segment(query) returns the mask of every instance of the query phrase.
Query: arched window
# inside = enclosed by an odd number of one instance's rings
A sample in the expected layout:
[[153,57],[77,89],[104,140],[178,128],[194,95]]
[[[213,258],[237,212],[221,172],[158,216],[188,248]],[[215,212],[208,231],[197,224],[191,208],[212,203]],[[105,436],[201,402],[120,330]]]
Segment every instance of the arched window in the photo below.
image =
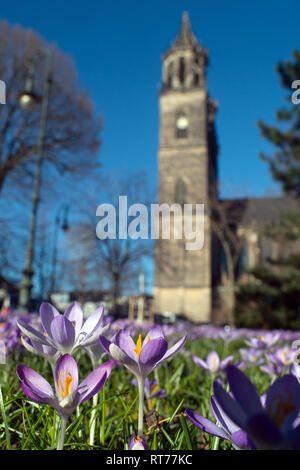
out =
[[167,86],[168,88],[172,88],[173,72],[173,62],[170,62],[167,68]]
[[181,57],[179,61],[179,80],[181,84],[183,84],[185,80],[185,62],[183,57]]
[[246,240],[244,240],[241,248],[236,270],[236,275],[238,279],[245,271],[249,270],[250,266],[249,257],[249,249],[248,244]]
[[182,178],[178,178],[176,181],[175,188],[175,197],[174,199],[176,204],[178,204],[183,205],[187,203],[187,186],[185,182]]

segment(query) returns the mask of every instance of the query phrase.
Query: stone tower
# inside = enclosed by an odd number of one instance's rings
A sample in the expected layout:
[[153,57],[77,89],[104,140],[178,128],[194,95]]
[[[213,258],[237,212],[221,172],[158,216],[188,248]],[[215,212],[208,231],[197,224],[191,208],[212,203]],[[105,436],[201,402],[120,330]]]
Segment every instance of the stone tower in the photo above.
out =
[[[217,191],[217,148],[214,129],[215,104],[208,98],[205,73],[208,60],[207,51],[200,46],[191,29],[188,14],[184,12],[180,32],[170,48],[162,57],[163,64],[162,83],[160,95],[160,121],[158,162],[159,166],[159,204],[180,204],[182,208],[184,203],[196,204],[204,204],[205,224],[205,234],[203,249],[190,251],[185,250],[185,239],[157,239],[155,246],[155,263],[154,308],[156,313],[165,314],[169,312],[184,315],[191,320],[198,322],[205,322],[211,320],[212,290],[212,266],[211,247],[212,241],[207,203],[212,191]],[[171,213],[171,221],[177,215]]]

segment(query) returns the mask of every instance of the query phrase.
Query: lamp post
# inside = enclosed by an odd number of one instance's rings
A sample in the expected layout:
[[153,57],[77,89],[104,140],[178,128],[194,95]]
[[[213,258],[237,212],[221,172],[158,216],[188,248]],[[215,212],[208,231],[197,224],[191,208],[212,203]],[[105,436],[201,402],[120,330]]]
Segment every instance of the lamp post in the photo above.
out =
[[68,212],[69,208],[65,205],[61,205],[58,210],[55,218],[54,241],[53,247],[52,266],[52,272],[51,276],[49,294],[54,291],[55,287],[56,274],[57,254],[58,236],[60,227],[64,232],[69,231],[68,218]]
[[[33,268],[34,248],[37,219],[37,212],[39,201],[41,177],[41,170],[43,159],[43,153],[47,116],[49,96],[50,92],[52,77],[51,68],[52,70],[52,53],[48,50],[43,50],[31,61],[28,67],[28,77],[25,85],[25,89],[19,98],[20,105],[24,110],[29,112],[33,110],[40,101],[42,102],[40,124],[39,134],[37,146],[37,159],[36,170],[34,180],[32,202],[32,209],[29,236],[25,262],[25,267],[23,271],[23,277],[20,285],[18,310],[28,312],[32,285],[32,278],[34,273]],[[33,88],[35,66],[38,59],[41,55],[45,56],[47,62],[44,89],[42,101],[39,96],[34,93]]]

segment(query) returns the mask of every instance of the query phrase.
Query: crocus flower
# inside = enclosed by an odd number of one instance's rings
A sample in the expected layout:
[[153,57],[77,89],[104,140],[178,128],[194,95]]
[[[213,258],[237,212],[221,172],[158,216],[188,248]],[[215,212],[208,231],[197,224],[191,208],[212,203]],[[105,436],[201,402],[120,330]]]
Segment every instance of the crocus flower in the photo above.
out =
[[215,396],[211,396],[211,408],[217,424],[198,414],[189,409],[185,411],[187,418],[199,429],[211,435],[230,441],[234,448],[238,450],[245,449],[255,449],[254,445],[245,432],[238,427],[224,412],[218,403]]
[[277,379],[269,388],[266,393],[265,404],[262,404],[261,400],[255,387],[245,374],[233,366],[229,366],[227,372],[228,380],[232,396],[224,390],[220,384],[216,381],[214,383],[214,393],[220,406],[226,415],[241,429],[246,432],[248,436],[258,449],[300,449],[300,426],[297,419],[300,408],[300,385],[295,377],[291,374],[285,375]]
[[82,310],[78,302],[74,302],[68,307],[63,315],[58,312],[55,307],[48,303],[42,303],[40,309],[40,317],[43,331],[39,332],[21,320],[18,321],[18,325],[22,333],[34,341],[51,347],[57,350],[62,354],[71,354],[80,347],[90,346],[98,342],[99,335],[104,333],[109,326],[109,324],[102,328],[104,309],[102,305],[91,315],[84,321]]
[[132,372],[137,377],[141,377],[144,379],[157,367],[177,353],[183,346],[186,340],[186,335],[168,350],[168,344],[164,337],[162,330],[159,326],[154,326],[146,335],[145,339],[142,341],[141,335],[139,335],[136,345],[127,330],[120,330],[115,337],[114,342],[111,342],[101,334],[99,339],[102,347],[105,351],[117,361],[122,364]]
[[103,386],[111,372],[112,365],[110,361],[103,364],[94,370],[79,384],[77,363],[74,358],[68,354],[64,354],[57,362],[54,376],[56,396],[51,386],[42,376],[28,366],[18,364],[16,370],[21,383],[22,390],[28,398],[39,403],[47,404],[54,408],[61,417],[67,418],[73,413],[77,406],[90,398],[97,393]]
[[243,361],[253,365],[259,365],[265,362],[264,361],[262,350],[251,348],[248,349],[239,349],[239,353]]
[[283,368],[291,366],[296,359],[297,355],[297,351],[287,346],[283,347],[277,348],[274,353],[275,354],[269,354],[267,355],[270,360],[279,366],[282,366]]
[[149,450],[149,447],[146,440],[141,436],[133,436],[130,438],[129,445],[129,450]]
[[259,349],[267,349],[271,347],[278,341],[280,337],[279,333],[278,333],[268,332],[270,333],[265,333],[257,337],[253,337],[248,339],[249,340],[245,340],[245,342],[250,348]]
[[219,354],[215,351],[211,351],[208,355],[206,361],[205,361],[197,356],[193,355],[192,354],[192,358],[195,364],[214,375],[218,374],[219,372],[223,372],[228,366],[233,359],[233,355],[231,355],[226,358],[222,361],[220,361]]
[[117,361],[122,364],[136,376],[138,384],[139,401],[138,424],[138,435],[143,436],[143,418],[144,396],[144,385],[145,379],[154,369],[177,353],[183,346],[186,340],[186,335],[168,350],[168,344],[165,339],[161,328],[156,326],[148,332],[143,342],[140,334],[136,344],[135,344],[128,331],[123,329],[119,331],[112,342],[101,335],[99,339],[101,345],[105,351]]

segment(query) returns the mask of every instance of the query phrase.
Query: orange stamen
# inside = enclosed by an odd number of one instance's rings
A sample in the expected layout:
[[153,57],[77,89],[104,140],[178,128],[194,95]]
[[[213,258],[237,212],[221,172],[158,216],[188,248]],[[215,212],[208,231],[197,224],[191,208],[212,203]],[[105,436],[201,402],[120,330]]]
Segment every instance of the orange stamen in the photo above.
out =
[[60,371],[58,380],[58,384],[61,398],[62,399],[69,395],[71,393],[72,389],[72,376],[68,371],[65,378],[64,388],[64,392],[62,389],[61,383],[61,379],[62,371]]
[[[142,343],[141,334],[140,334],[137,341],[136,346],[136,348],[134,348],[135,353],[136,352],[138,360],[142,349]],[[147,344],[150,340],[150,336],[148,334]]]
[[134,348],[135,353],[136,351],[137,357],[138,359],[141,352],[142,346],[141,334],[140,334],[137,341],[136,346],[136,348]]

